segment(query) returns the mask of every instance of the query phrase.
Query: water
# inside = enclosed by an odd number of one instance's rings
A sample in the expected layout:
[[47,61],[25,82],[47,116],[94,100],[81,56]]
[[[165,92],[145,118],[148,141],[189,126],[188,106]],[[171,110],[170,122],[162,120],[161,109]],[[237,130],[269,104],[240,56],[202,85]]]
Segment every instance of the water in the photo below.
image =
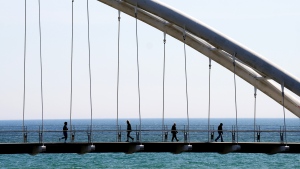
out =
[[265,169],[288,168],[288,169],[300,167],[300,157],[296,154],[278,154],[274,155],[258,154],[245,154],[233,153],[222,155],[215,153],[183,153],[179,154],[163,153],[136,153],[132,154],[114,153],[90,153],[85,155],[71,154],[39,154],[35,156],[31,156],[26,154],[22,155],[0,155],[0,168],[34,168],[38,169],[43,168],[143,168],[147,169],[162,168],[172,169],[193,168],[198,168],[235,169],[233,168],[240,169],[258,168]]
[[[273,155],[261,154],[231,153],[227,154],[209,153],[191,153],[187,152],[179,154],[165,153],[147,153],[139,152],[134,154],[114,153],[88,153],[83,155],[73,154],[38,154],[34,156],[24,154],[0,155],[0,168],[223,168],[281,168],[300,168],[300,156],[297,154],[277,154]],[[61,129],[65,120],[44,120],[45,127],[44,130],[49,132],[44,132],[45,141],[52,142],[58,142],[58,137],[62,136]],[[221,121],[224,125],[223,129],[228,131],[224,132],[224,141],[231,141],[231,136],[230,131],[235,123],[235,119],[212,119],[211,124],[216,129],[218,125]],[[283,119],[258,119],[257,123],[262,129],[275,130],[279,130],[279,126],[283,125]],[[72,125],[79,129],[84,129],[83,133],[77,132],[75,141],[85,142],[86,134],[85,128],[87,128],[90,122],[89,120],[73,120]],[[116,120],[112,119],[100,120],[95,119],[93,122],[95,130],[115,128]],[[142,130],[157,129],[162,129],[162,119],[144,119],[142,122]],[[22,121],[0,121],[0,131],[11,129],[11,130],[22,129]],[[10,135],[1,132],[1,142],[10,142],[9,140],[16,142],[22,142],[22,137],[18,136],[21,133],[9,131]],[[109,140],[110,138],[102,136],[109,135],[112,141],[115,141],[115,132],[105,132],[103,130],[101,134],[94,132],[93,140],[101,142]],[[190,119],[190,128],[202,130],[207,128],[207,119]],[[147,133],[142,132],[142,141],[161,141],[161,131]],[[173,122],[177,122],[177,129],[183,131],[187,123],[187,119],[166,119],[165,124],[170,128]],[[279,132],[262,132],[262,141],[269,140],[275,142],[279,141]],[[238,125],[243,127],[244,130],[253,130],[253,119],[238,119]],[[287,130],[299,129],[300,123],[299,119],[287,119]],[[25,121],[25,125],[30,129],[36,130],[41,123],[40,119]],[[287,134],[287,141],[299,142],[300,136],[299,132],[292,132]],[[195,134],[191,136],[195,141],[207,141],[207,131],[200,134]],[[239,140],[253,141],[253,132],[246,134],[239,133]],[[38,132],[28,132],[29,142],[36,142]],[[119,123],[122,129],[126,127],[126,119],[121,119]],[[130,119],[132,126],[139,125],[138,119]],[[183,134],[179,132],[178,138],[183,141]],[[125,133],[122,133],[122,140],[125,139]],[[133,131],[132,135],[135,136]]]

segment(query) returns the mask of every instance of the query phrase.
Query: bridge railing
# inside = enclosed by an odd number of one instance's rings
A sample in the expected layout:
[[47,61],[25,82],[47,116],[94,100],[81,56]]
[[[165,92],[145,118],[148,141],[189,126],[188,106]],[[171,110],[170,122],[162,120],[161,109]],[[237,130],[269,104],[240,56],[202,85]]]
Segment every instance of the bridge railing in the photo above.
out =
[[[223,127],[223,138],[225,142],[299,142],[300,138],[300,131],[299,126],[286,126],[286,131],[283,126],[274,126],[262,125],[256,126],[254,131],[254,126],[244,125],[237,126],[231,126]],[[27,126],[24,128],[21,126],[0,126],[0,143],[20,143],[25,142],[29,143],[44,142],[49,142],[53,143],[60,142],[64,142],[64,139],[58,139],[63,137],[62,129],[61,126],[56,126],[49,125],[45,126]],[[93,125],[92,128],[88,125],[76,125],[69,129],[67,142],[123,142],[127,140],[127,134],[126,125],[122,125],[118,126],[114,125]],[[178,125],[177,128],[178,133],[177,136],[180,142],[214,142],[214,140],[218,135],[217,126],[210,126],[208,131],[208,126],[204,125],[193,125],[188,127],[187,125]],[[147,142],[170,142],[172,137],[171,130],[171,126],[152,125],[142,126],[141,128],[138,126],[132,126],[132,131],[130,134],[134,139],[134,141]]]

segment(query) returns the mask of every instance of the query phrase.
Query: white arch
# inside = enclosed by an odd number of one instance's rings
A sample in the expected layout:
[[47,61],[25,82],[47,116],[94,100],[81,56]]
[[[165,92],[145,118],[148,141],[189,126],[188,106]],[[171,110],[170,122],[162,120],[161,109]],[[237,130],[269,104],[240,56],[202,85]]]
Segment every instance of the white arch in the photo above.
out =
[[[243,79],[260,90],[278,103],[282,105],[282,96],[281,89],[272,84],[272,80],[281,85],[284,81],[284,86],[300,97],[300,80],[283,70],[273,63],[222,34],[214,30],[206,25],[195,19],[185,15],[185,14],[162,3],[154,0],[97,0],[106,4],[127,14],[134,17],[135,7],[137,4],[138,8],[138,13],[137,18],[142,21],[166,33],[180,41],[182,41],[183,26],[187,32],[186,39],[186,44],[233,72],[232,58],[232,54],[236,53],[236,74]],[[285,107],[294,114],[300,118],[300,101],[285,92]]]

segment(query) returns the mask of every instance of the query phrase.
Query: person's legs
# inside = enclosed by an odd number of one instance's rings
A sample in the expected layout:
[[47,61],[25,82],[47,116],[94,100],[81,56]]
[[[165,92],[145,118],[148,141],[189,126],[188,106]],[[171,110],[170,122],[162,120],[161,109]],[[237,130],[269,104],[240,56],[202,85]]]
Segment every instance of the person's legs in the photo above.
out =
[[59,140],[64,139],[64,142],[66,142],[67,138],[67,134],[68,133],[64,132],[63,133],[64,136],[60,138],[59,139]]
[[221,133],[220,135],[221,139],[221,142],[223,142],[223,138]]
[[172,137],[171,141],[173,142],[174,138],[175,138],[175,134],[172,133]]
[[129,136],[132,140],[133,142],[134,138],[129,135]]
[[67,137],[67,133],[64,133],[65,142],[66,142],[68,135]]
[[132,139],[133,142],[134,138],[130,136],[130,132],[131,131],[127,132],[127,140],[126,140],[128,143],[130,137],[131,140]]
[[218,136],[215,140],[216,142],[221,136],[220,132]]
[[127,132],[127,141],[126,139],[127,143],[129,141],[130,133],[131,132]]
[[65,136],[64,136],[60,138],[59,139],[59,140],[64,139],[65,139]]
[[129,131],[129,136],[133,141],[133,137],[130,136],[130,132]]

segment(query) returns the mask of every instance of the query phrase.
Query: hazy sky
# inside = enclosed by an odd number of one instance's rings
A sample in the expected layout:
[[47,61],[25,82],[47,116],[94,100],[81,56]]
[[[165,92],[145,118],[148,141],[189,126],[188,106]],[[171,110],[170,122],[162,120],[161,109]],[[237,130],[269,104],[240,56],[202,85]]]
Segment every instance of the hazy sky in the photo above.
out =
[[[229,1],[213,0],[161,0],[161,1],[190,15],[228,36],[267,58],[295,76],[300,77],[299,61],[300,17],[300,1],[296,0],[281,1],[277,0],[251,0],[246,1],[234,0]],[[41,0],[41,16],[43,83],[44,119],[66,119],[70,118],[71,56],[71,11],[72,0]],[[117,67],[118,11],[95,0],[89,0],[91,59],[92,81],[92,112],[94,118],[117,118]],[[0,120],[23,118],[23,87],[25,14],[24,9],[24,0],[1,0],[0,8]],[[138,28],[140,72],[141,112],[142,118],[161,118],[162,114],[163,32],[139,21]],[[91,112],[89,92],[88,42],[86,0],[74,0],[74,44],[73,67],[73,92],[72,119],[91,118]],[[119,118],[139,118],[136,54],[135,19],[125,14],[121,14]],[[39,45],[38,0],[27,0],[27,26],[25,119],[41,119],[41,79]],[[165,108],[165,118],[186,117],[185,77],[184,72],[184,51],[183,44],[167,35],[166,52]],[[189,118],[208,118],[208,58],[187,46],[187,63],[189,106]],[[216,118],[235,117],[234,78],[233,73],[212,61],[211,92],[211,117]],[[253,117],[254,109],[254,88],[242,79],[237,77],[237,101],[238,117]],[[283,118],[283,108],[264,94],[258,91],[257,100],[257,117],[270,117]],[[286,117],[296,117],[291,113],[286,110]]]

